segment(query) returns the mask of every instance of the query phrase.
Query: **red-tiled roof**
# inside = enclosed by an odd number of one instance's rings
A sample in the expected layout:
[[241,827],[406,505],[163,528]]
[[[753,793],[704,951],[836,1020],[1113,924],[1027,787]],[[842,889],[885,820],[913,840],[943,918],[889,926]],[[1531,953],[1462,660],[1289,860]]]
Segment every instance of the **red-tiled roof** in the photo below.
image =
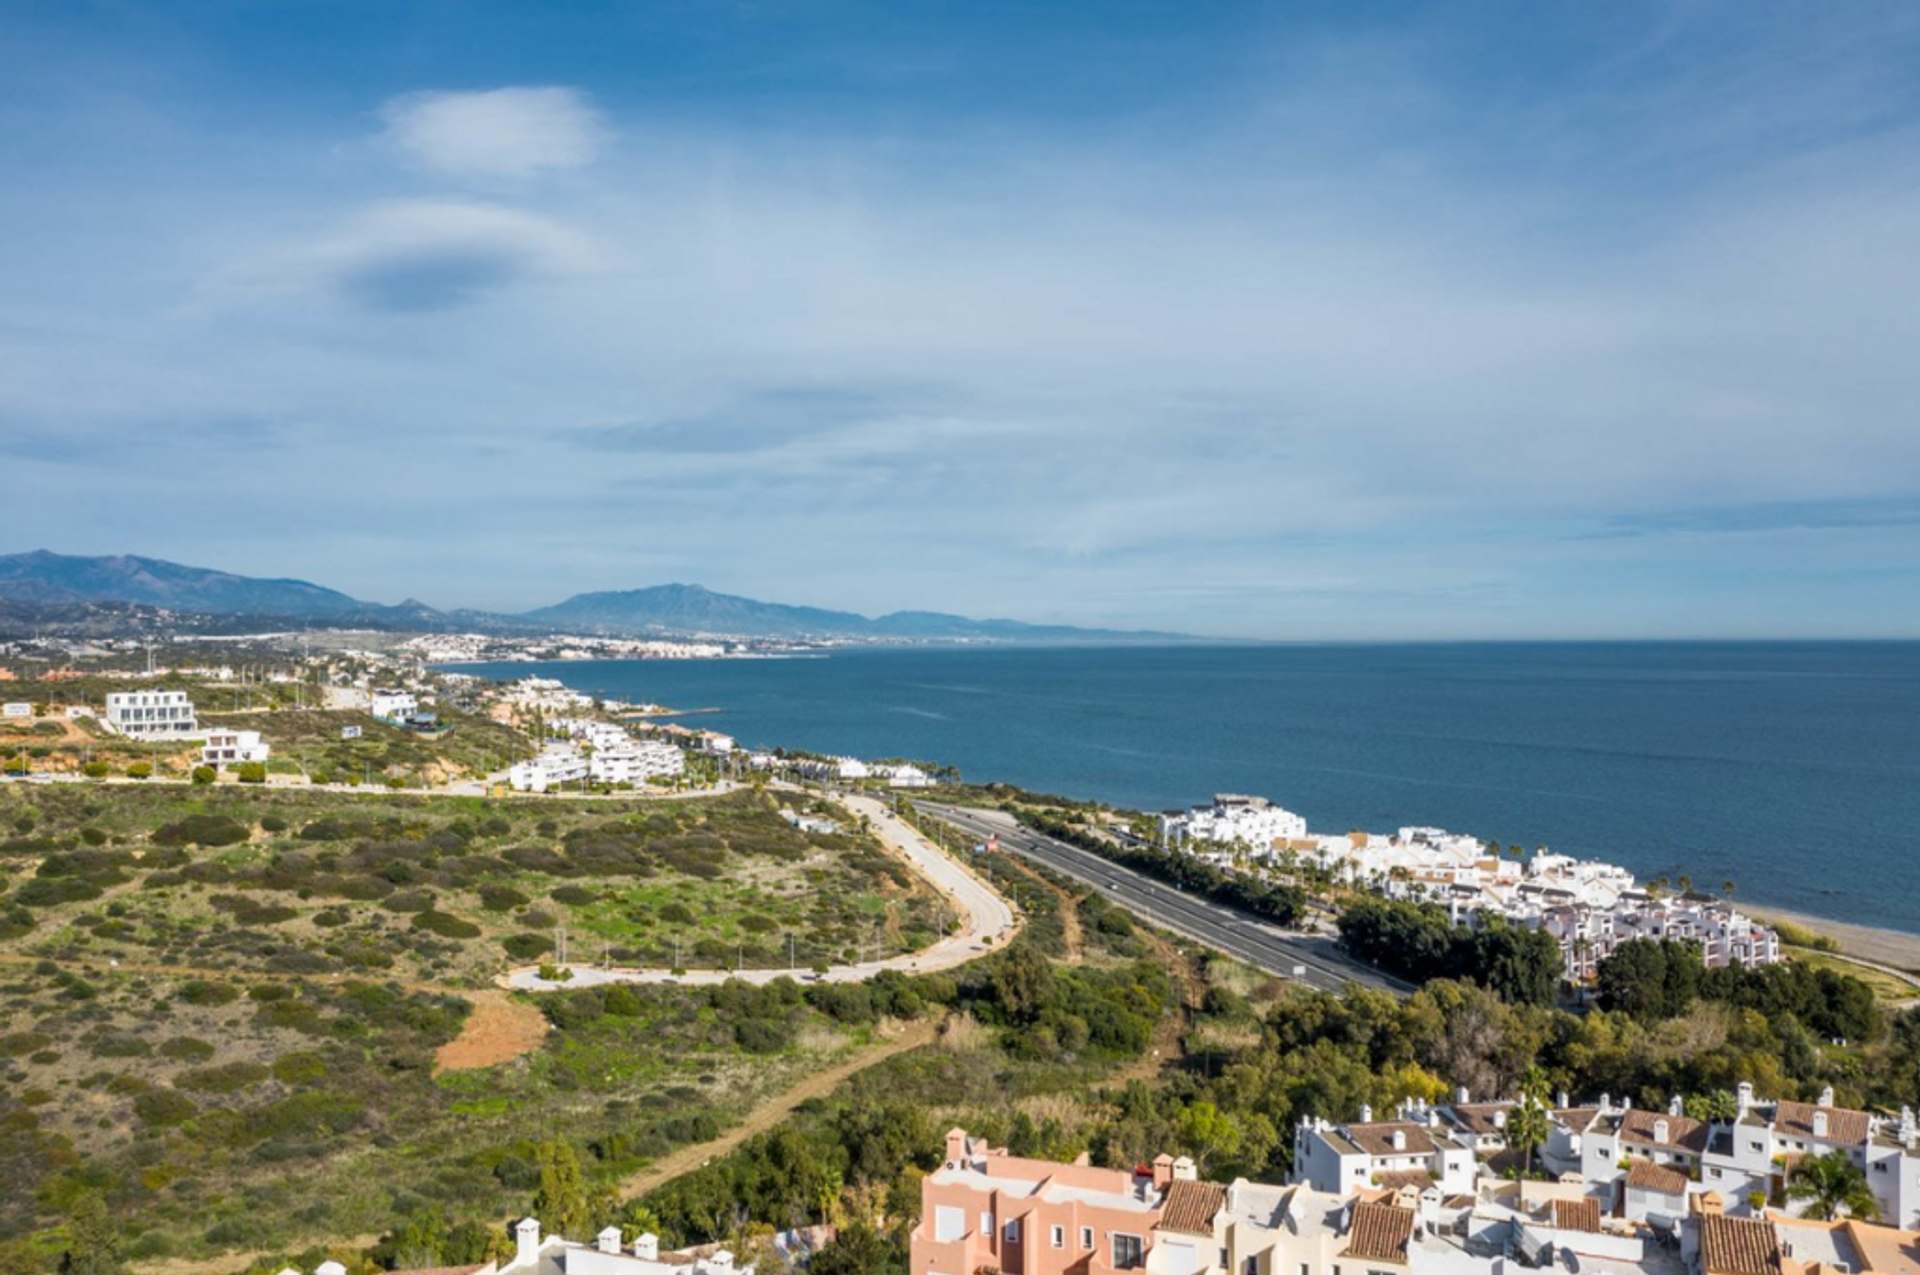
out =
[[1700,1216],[1700,1253],[1702,1268],[1706,1275],[1781,1275],[1781,1255],[1777,1234],[1771,1222],[1729,1217],[1723,1214],[1707,1213]]
[[1647,1190],[1669,1195],[1681,1195],[1686,1192],[1689,1180],[1684,1174],[1649,1161],[1635,1159],[1631,1165],[1626,1176],[1626,1185],[1630,1188]]
[[1225,1205],[1226,1189],[1218,1184],[1177,1178],[1168,1185],[1158,1228],[1183,1234],[1212,1235],[1214,1218]]
[[1421,1192],[1435,1184],[1430,1172],[1421,1169],[1381,1172],[1377,1176],[1377,1185],[1383,1189],[1393,1191],[1410,1186]]
[[1556,1200],[1552,1201],[1553,1224],[1558,1229],[1597,1233],[1601,1230],[1601,1216],[1599,1200],[1591,1198],[1585,1198],[1578,1200]]
[[[1618,1130],[1621,1141],[1689,1150],[1697,1153],[1705,1150],[1710,1128],[1706,1123],[1691,1118],[1644,1110],[1630,1110],[1623,1116]],[[1655,1139],[1656,1125],[1663,1121],[1668,1129],[1665,1140]]]
[[1867,1113],[1843,1108],[1824,1108],[1796,1102],[1780,1101],[1775,1116],[1776,1131],[1792,1136],[1811,1140],[1816,1136],[1813,1132],[1814,1113],[1824,1111],[1827,1116],[1828,1132],[1820,1136],[1822,1141],[1859,1146],[1866,1142],[1870,1126]]
[[1450,1109],[1454,1119],[1463,1129],[1481,1136],[1504,1135],[1504,1123],[1506,1116],[1516,1104],[1509,1102],[1458,1104]]
[[1414,1211],[1389,1205],[1361,1203],[1354,1206],[1345,1254],[1366,1260],[1403,1263],[1407,1260],[1406,1248],[1411,1237],[1415,1218]]
[[[1389,1156],[1399,1154],[1431,1154],[1436,1147],[1425,1126],[1408,1122],[1376,1122],[1346,1126],[1344,1130],[1348,1138],[1363,1151],[1372,1156]],[[1404,1134],[1405,1148],[1395,1148],[1392,1143],[1395,1131]]]

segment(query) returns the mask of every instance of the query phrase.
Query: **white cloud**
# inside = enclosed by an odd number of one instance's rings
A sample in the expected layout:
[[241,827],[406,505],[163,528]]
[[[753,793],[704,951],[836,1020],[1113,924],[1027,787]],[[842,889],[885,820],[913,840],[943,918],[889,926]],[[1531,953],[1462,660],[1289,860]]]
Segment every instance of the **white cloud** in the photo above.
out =
[[510,87],[478,92],[414,92],[390,100],[382,107],[387,140],[405,152],[414,162],[435,173],[456,178],[527,178],[543,171],[580,167],[592,161],[606,132],[599,116],[582,93],[567,87]]

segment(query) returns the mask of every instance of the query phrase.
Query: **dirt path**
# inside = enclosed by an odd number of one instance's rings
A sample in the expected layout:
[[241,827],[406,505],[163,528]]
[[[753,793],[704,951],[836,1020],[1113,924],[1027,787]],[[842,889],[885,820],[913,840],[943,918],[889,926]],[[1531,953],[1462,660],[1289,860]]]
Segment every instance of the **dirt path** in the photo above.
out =
[[1183,1038],[1192,1020],[1193,1011],[1199,1007],[1204,990],[1189,962],[1171,943],[1143,928],[1136,930],[1155,950],[1162,963],[1174,976],[1181,992],[1181,1003],[1157,1025],[1148,1054],[1115,1073],[1106,1083],[1123,1087],[1134,1079],[1149,1080],[1184,1059]]
[[1057,913],[1061,921],[1066,964],[1080,964],[1083,960],[1083,930],[1077,907],[1078,899],[1073,893],[1034,869],[1016,856],[1008,855],[1003,858],[1004,866],[1012,868],[1025,878],[1052,893],[1057,901]]
[[794,1086],[768,1099],[741,1123],[717,1139],[673,1152],[649,1168],[624,1179],[619,1189],[620,1199],[634,1199],[735,1149],[752,1136],[769,1131],[793,1114],[806,1100],[826,1096],[850,1077],[893,1056],[933,1043],[938,1033],[938,1024],[924,1020],[914,1022],[893,1039],[854,1056],[831,1069],[809,1075]]
[[550,1023],[537,1008],[514,999],[503,991],[492,989],[466,994],[473,1007],[457,1036],[436,1050],[436,1070],[457,1071],[481,1068],[503,1063],[536,1050],[550,1030]]

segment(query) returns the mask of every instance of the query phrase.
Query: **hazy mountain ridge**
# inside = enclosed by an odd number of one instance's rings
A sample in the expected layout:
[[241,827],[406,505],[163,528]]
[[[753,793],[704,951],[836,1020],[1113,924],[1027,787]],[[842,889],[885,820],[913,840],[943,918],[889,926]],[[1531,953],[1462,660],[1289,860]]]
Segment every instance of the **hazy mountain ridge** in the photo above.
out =
[[[39,617],[54,623],[72,619],[77,608],[154,608],[194,616],[246,616],[263,628],[302,624],[422,631],[560,632],[645,636],[676,634],[771,639],[827,638],[885,640],[1105,641],[1177,639],[1182,635],[1117,631],[966,617],[936,612],[903,611],[872,618],[851,612],[763,601],[711,591],[697,584],[670,584],[630,590],[585,592],[554,605],[511,616],[472,610],[441,611],[411,598],[392,606],[361,601],[339,591],[296,579],[261,579],[131,555],[80,557],[38,551],[0,556],[0,616],[20,627]],[[95,622],[111,618],[96,611]]]

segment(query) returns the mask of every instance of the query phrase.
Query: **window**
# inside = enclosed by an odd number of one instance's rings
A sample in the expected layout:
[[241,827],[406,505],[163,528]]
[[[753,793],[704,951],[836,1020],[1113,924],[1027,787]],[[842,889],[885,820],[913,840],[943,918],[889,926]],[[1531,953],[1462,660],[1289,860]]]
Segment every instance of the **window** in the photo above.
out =
[[1228,1249],[1222,1246],[1218,1251],[1217,1268],[1223,1271],[1230,1267],[1231,1259]]
[[980,1215],[979,1233],[990,1240],[994,1233],[994,1226],[993,1213],[984,1210]]
[[1062,1249],[1065,1245],[1065,1227],[1060,1225],[1055,1225],[1050,1228],[1050,1246],[1054,1249]]
[[1007,1220],[1004,1226],[1004,1240],[1009,1243],[1019,1243],[1021,1236],[1021,1226],[1019,1218]]
[[1112,1236],[1112,1258],[1111,1265],[1118,1270],[1139,1269],[1143,1264],[1143,1244],[1140,1236],[1114,1232]]
[[1090,1227],[1081,1227],[1080,1232],[1080,1249],[1085,1250],[1091,1250],[1094,1246],[1094,1229]]

